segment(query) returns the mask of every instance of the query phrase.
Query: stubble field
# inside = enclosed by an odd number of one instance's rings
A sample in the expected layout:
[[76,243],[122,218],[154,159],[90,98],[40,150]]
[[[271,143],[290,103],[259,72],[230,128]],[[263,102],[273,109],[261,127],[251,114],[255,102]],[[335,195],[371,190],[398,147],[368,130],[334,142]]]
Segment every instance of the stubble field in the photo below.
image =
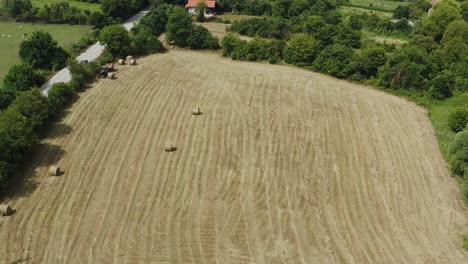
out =
[[[83,93],[64,118],[50,133],[34,157],[32,168],[24,172],[35,187],[12,196],[8,201],[17,211],[12,217],[0,219],[0,263],[195,263],[465,263],[468,257],[459,244],[457,233],[467,230],[467,215],[454,181],[450,176],[439,151],[432,127],[423,109],[402,99],[371,89],[310,72],[289,67],[230,61],[211,54],[171,50],[171,52],[141,59],[138,66],[124,66],[117,70],[118,80],[101,80]],[[48,175],[48,165],[59,164],[65,173],[57,178]],[[164,151],[165,142],[175,142],[178,151],[170,153]],[[190,110],[199,105],[204,115],[194,117]]]

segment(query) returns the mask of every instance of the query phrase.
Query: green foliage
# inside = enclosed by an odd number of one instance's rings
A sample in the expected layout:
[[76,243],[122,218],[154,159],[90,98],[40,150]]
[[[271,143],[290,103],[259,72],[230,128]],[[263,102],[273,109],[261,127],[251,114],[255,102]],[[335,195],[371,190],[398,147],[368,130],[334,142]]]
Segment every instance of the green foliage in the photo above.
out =
[[453,73],[447,70],[434,77],[435,78],[433,78],[431,87],[429,90],[429,96],[432,98],[440,100],[448,98],[452,96],[452,90],[454,86],[454,77]]
[[242,41],[238,35],[234,33],[230,33],[223,37],[223,38],[221,42],[223,56],[232,56],[232,55],[238,46],[240,46]]
[[370,48],[365,48],[360,51],[356,53],[351,63],[351,66],[355,72],[359,73],[363,77],[367,78],[376,77],[379,67],[383,66],[386,61],[386,57],[385,50],[381,47],[368,47]]
[[106,50],[110,52],[114,56],[122,55],[123,56],[127,55],[130,50],[131,46],[131,39],[128,31],[121,25],[112,25],[106,27],[102,29],[99,38],[102,43],[106,45]]
[[166,27],[168,20],[168,12],[170,11],[171,7],[172,6],[166,5],[159,5],[154,8],[147,14],[142,19],[138,25],[142,25],[151,30],[151,33],[156,36],[158,36],[163,33],[166,29]]
[[326,73],[339,78],[343,78],[349,76],[352,71],[351,66],[352,59],[354,55],[354,50],[350,48],[340,44],[335,44],[325,48],[317,57],[314,62],[314,67],[322,72]]
[[204,22],[205,20],[205,1],[203,0],[199,2],[196,7],[196,21],[199,22]]
[[440,41],[447,27],[451,22],[461,18],[461,12],[460,8],[455,0],[446,0],[441,2],[434,6],[431,14],[428,18],[423,24],[421,30],[423,34],[429,36],[433,37],[436,41]]
[[148,0],[101,0],[101,6],[103,13],[107,16],[115,18],[123,18],[121,19],[127,18],[134,14],[134,13],[148,4]]
[[311,66],[318,52],[318,45],[316,41],[312,36],[306,34],[300,33],[302,34],[297,34],[293,36],[284,51],[284,58],[286,62],[299,66]]
[[[461,235],[462,243],[463,248],[467,251],[468,251],[468,234],[463,234],[465,235]],[[468,183],[466,181],[462,184],[464,184],[463,188],[465,196],[465,199],[468,200]]]
[[172,41],[178,46],[183,47],[187,47],[188,45],[187,41],[191,34],[192,28],[192,20],[190,16],[183,8],[179,7],[175,7],[173,11],[170,15],[167,25],[167,37],[168,41]]
[[394,11],[393,17],[398,19],[407,18],[407,19],[410,18],[410,6],[406,5],[399,5]]
[[101,29],[108,25],[112,23],[111,19],[105,16],[101,12],[95,11],[91,13],[88,19],[88,23],[94,26],[95,28],[100,29]]
[[49,107],[47,98],[43,95],[39,89],[35,88],[28,91],[20,93],[18,97],[14,100],[10,107],[10,108],[19,113],[29,121],[28,123],[31,127],[33,131],[39,131],[43,126],[48,117],[49,113]]
[[216,37],[212,36],[210,32],[204,27],[203,26],[193,25],[192,30],[188,39],[187,40],[187,44],[188,48],[197,50],[198,49],[210,49],[214,50],[219,48],[219,41]]
[[461,7],[461,12],[462,18],[466,21],[468,21],[468,0],[466,0],[462,2]]
[[[463,130],[466,126],[468,121],[468,109],[465,107],[455,107],[451,112],[448,118],[448,125],[450,129],[454,132],[459,132]],[[465,143],[468,144],[468,142]]]
[[461,176],[465,178],[468,174],[468,131],[462,131],[456,135],[451,145],[450,152],[452,157],[450,161],[451,168],[454,173]]
[[4,80],[3,89],[8,91],[12,94],[16,94],[17,92],[26,91],[32,88],[35,84],[35,75],[34,71],[32,67],[26,64],[19,64],[11,67],[9,71]]
[[30,38],[24,41],[20,45],[19,56],[24,63],[29,64],[34,68],[43,68],[47,69],[56,68],[61,68],[65,63],[67,59],[68,55],[57,43],[52,37],[49,33],[42,31],[35,31]]
[[26,19],[31,16],[32,16],[34,10],[32,4],[30,0],[10,0],[4,2],[6,8],[10,16],[14,17],[12,18]]
[[74,92],[73,87],[69,86],[68,84],[62,83],[55,83],[50,89],[48,93],[49,104],[50,106],[49,107],[51,115],[55,115],[59,113],[59,112],[66,104],[66,103],[70,101],[74,94]]
[[151,29],[145,28],[139,30],[137,34],[132,37],[132,46],[133,54],[140,55],[154,54],[155,53],[164,51],[164,47],[162,43],[158,40],[157,36],[153,35],[150,30]]
[[429,79],[433,76],[435,69],[435,65],[427,58],[427,53],[420,49],[408,46],[403,48],[388,58],[387,62],[384,66],[380,68],[378,73],[380,85],[390,88],[397,89],[424,89]]
[[272,38],[283,39],[289,36],[290,31],[290,27],[288,21],[283,18],[273,17],[265,17],[261,18],[243,19],[239,21],[234,21],[230,29],[242,35],[253,37],[258,36],[264,38]]

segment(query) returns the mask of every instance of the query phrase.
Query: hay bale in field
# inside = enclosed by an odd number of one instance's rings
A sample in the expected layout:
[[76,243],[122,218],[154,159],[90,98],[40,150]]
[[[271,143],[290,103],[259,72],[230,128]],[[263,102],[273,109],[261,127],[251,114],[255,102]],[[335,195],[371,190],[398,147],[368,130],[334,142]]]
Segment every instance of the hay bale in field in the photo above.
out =
[[112,72],[108,74],[108,79],[112,79],[110,80],[115,79],[115,73]]
[[174,152],[176,149],[175,145],[172,143],[167,143],[165,146],[165,151],[168,152]]
[[202,113],[199,107],[195,107],[194,109],[193,107],[192,114],[195,115],[201,115]]
[[60,174],[60,168],[57,166],[51,166],[49,170],[49,172],[52,174],[50,175],[57,176]]
[[129,55],[126,57],[126,61],[127,63],[130,62],[131,59],[133,59],[133,56]]
[[129,62],[130,65],[136,65],[136,60],[135,59],[131,59]]
[[122,59],[119,59],[118,62],[119,65],[124,65],[125,63],[126,62]]
[[3,216],[8,216],[12,214],[13,212],[12,208],[9,205],[5,204],[0,204],[0,215]]

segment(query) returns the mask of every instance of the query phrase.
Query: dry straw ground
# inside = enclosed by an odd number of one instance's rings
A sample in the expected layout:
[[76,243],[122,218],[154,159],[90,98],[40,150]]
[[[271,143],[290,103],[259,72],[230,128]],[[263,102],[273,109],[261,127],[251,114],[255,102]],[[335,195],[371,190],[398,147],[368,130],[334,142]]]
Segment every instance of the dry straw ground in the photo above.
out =
[[[431,125],[423,109],[404,100],[375,90],[294,68],[231,61],[214,55],[183,51],[172,51],[166,54],[141,59],[138,66],[120,66],[116,80],[101,80],[81,95],[61,124],[53,131],[33,162],[44,165],[25,172],[37,182],[37,187],[29,194],[12,198],[9,202],[17,211],[13,216],[0,220],[0,263],[199,263],[467,263],[468,255],[460,248],[457,233],[467,226],[467,215],[456,186],[441,157]],[[48,176],[49,164],[59,164],[65,173],[57,177]],[[176,142],[177,152],[164,152],[164,144],[169,141]],[[200,116],[192,116],[192,109],[198,105],[204,113]]]

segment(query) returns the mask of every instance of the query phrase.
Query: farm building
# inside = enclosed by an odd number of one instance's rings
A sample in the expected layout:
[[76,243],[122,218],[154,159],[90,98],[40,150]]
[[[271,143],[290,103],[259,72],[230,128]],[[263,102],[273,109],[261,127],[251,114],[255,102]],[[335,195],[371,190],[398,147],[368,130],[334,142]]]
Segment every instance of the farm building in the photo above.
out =
[[[215,11],[214,10],[216,5],[216,1],[214,0],[205,0],[204,2],[205,6],[205,10],[204,14],[206,18],[209,18],[214,16],[215,15]],[[186,3],[185,7],[188,11],[190,14],[195,15],[196,13],[196,9],[198,4],[204,0],[188,0],[187,5]]]

